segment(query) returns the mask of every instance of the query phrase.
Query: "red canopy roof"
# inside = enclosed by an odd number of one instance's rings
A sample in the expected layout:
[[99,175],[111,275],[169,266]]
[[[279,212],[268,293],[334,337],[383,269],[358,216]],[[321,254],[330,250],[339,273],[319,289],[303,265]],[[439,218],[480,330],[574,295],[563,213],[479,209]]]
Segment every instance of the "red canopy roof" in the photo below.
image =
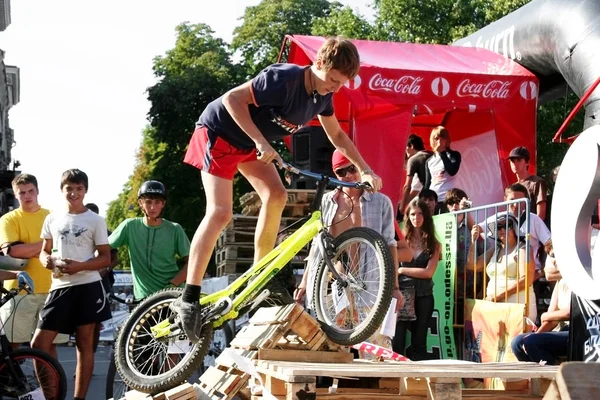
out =
[[[527,146],[532,154],[531,171],[535,171],[535,122],[537,102],[538,82],[534,75],[518,64],[503,56],[485,49],[449,46],[353,40],[360,54],[361,64],[360,73],[335,95],[334,105],[337,117],[345,126],[365,159],[384,178],[384,191],[394,202],[398,200],[404,175],[403,168],[406,139],[410,133],[417,133],[428,143],[429,132],[434,125],[442,124],[449,130],[454,147],[463,153],[459,184],[478,204],[501,199],[502,187],[515,180],[505,158],[514,146]],[[325,38],[295,35],[285,37],[283,51],[287,50],[287,62],[303,65],[311,64]],[[494,184],[496,174],[498,189],[490,193],[490,184]],[[479,152],[471,148],[473,143],[478,143]],[[489,153],[490,148],[496,150],[493,158]]]

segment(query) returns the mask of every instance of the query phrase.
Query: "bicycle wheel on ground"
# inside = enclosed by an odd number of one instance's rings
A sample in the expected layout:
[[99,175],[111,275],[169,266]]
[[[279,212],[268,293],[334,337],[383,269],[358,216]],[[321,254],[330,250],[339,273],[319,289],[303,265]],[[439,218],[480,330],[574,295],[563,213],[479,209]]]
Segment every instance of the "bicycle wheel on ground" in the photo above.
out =
[[313,307],[324,331],[333,342],[345,345],[352,345],[364,341],[379,329],[391,302],[393,280],[396,275],[389,247],[380,234],[368,228],[356,227],[346,231],[334,238],[335,254],[331,261],[336,270],[349,284],[345,287],[341,287],[323,260],[319,264],[316,275],[313,300]]
[[138,391],[154,394],[162,392],[177,386],[183,382],[199,368],[208,350],[212,336],[213,329],[211,324],[204,325],[201,333],[202,339],[196,344],[191,344],[183,332],[177,329],[177,333],[161,338],[155,338],[150,329],[160,322],[175,316],[168,306],[184,292],[180,289],[164,289],[145,299],[132,313],[121,329],[116,344],[116,355],[115,359],[118,372],[127,386]]
[[107,372],[105,394],[106,399],[113,399],[117,400],[125,397],[125,393],[130,389],[123,381],[121,377],[116,368],[115,358],[113,350],[111,353]]
[[[5,399],[17,399],[24,395],[31,394],[33,399],[33,392],[37,392],[43,394],[44,398],[50,400],[62,400],[66,398],[67,384],[65,372],[57,360],[42,350],[30,348],[22,348],[14,351],[9,355],[8,360],[3,360],[0,364],[0,398]],[[11,372],[8,362],[11,362],[16,374],[14,376]]]

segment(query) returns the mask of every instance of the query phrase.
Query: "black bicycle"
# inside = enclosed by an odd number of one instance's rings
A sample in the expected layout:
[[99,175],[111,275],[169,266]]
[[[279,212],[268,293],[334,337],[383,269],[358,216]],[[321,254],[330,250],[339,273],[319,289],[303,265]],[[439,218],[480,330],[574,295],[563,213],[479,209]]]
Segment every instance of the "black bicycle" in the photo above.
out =
[[[66,398],[67,384],[65,372],[56,359],[42,350],[30,348],[21,348],[13,350],[5,334],[2,323],[0,330],[0,353],[2,358],[0,362],[0,399],[36,400],[42,399],[51,400],[62,400]],[[0,292],[2,296],[0,300],[0,307],[12,299],[22,290],[29,291],[28,287],[21,287],[17,289],[8,290],[1,287]]]

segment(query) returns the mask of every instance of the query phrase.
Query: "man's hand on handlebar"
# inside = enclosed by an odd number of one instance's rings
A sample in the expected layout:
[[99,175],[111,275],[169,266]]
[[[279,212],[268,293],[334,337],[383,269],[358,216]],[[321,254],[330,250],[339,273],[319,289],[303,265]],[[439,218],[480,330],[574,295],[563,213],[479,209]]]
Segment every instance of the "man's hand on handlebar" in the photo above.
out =
[[381,178],[377,175],[371,170],[366,170],[368,171],[361,171],[360,176],[361,176],[361,180],[363,183],[367,183],[371,186],[371,190],[369,191],[375,192],[380,191],[383,185],[382,182]]
[[257,144],[256,149],[257,159],[267,164],[274,162],[279,166],[283,166],[283,161],[281,157],[273,147],[269,143],[265,141],[264,143]]

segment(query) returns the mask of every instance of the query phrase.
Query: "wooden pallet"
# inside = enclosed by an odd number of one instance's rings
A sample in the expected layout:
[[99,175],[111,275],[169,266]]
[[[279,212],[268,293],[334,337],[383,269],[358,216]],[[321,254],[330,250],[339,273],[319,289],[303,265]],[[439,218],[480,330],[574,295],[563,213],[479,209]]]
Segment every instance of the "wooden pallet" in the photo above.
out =
[[190,400],[194,400],[198,398],[197,393],[197,385],[193,385],[186,382],[186,383],[162,393],[152,396],[146,393],[144,393],[133,390],[126,392],[125,395],[124,400]]
[[[287,201],[283,213],[284,216],[294,217],[295,216],[302,216],[306,214],[309,206],[314,199],[316,190],[287,189]],[[242,214],[250,216],[258,215],[263,203],[256,192],[250,192],[243,195],[240,199],[240,205],[243,207]]]
[[[232,399],[241,389],[247,387],[251,375],[248,371],[248,365],[254,365],[256,360],[289,360],[317,362],[331,362],[344,363],[351,362],[353,356],[341,346],[330,341],[320,327],[319,323],[315,320],[296,303],[288,306],[264,308],[259,309],[250,320],[248,325],[241,330],[230,344],[228,351],[235,354],[236,360],[232,359],[231,353],[224,352],[216,360],[217,365],[208,369],[200,378],[199,389],[210,398],[224,400]],[[268,388],[269,382],[263,382]]]
[[559,369],[556,378],[549,387],[543,400],[562,400],[595,399],[600,397],[600,382],[598,378],[600,375],[600,363],[592,362],[588,363],[578,362],[569,362],[561,364]]
[[[258,216],[247,216],[236,214],[223,231],[217,242],[217,248],[220,247],[231,244],[254,245],[254,237],[256,226],[258,220]],[[297,221],[299,218],[282,217],[281,222],[284,226],[288,226]],[[289,232],[294,232],[291,228]]]
[[[301,390],[310,393],[320,399],[405,399],[455,400],[464,399],[486,399],[497,398],[508,399],[541,398],[559,369],[554,366],[543,366],[533,363],[490,363],[480,364],[449,361],[437,363],[421,362],[377,362],[362,360],[355,360],[351,363],[340,364],[306,363],[258,360],[256,370],[264,375],[272,388],[277,388],[277,392],[269,393],[279,399],[289,399]],[[462,378],[490,378],[497,377],[503,379],[528,379],[526,390],[475,390],[462,388]],[[316,378],[321,376],[339,379],[379,378],[379,388],[315,389]],[[260,400],[261,396],[255,395],[251,399]]]
[[[225,245],[225,246],[216,248],[215,253],[215,262],[217,265],[229,262],[247,262],[252,263],[254,255],[255,249],[254,245]],[[291,262],[294,264],[303,264],[305,259],[308,255],[308,250],[303,249],[297,253],[297,254]]]

